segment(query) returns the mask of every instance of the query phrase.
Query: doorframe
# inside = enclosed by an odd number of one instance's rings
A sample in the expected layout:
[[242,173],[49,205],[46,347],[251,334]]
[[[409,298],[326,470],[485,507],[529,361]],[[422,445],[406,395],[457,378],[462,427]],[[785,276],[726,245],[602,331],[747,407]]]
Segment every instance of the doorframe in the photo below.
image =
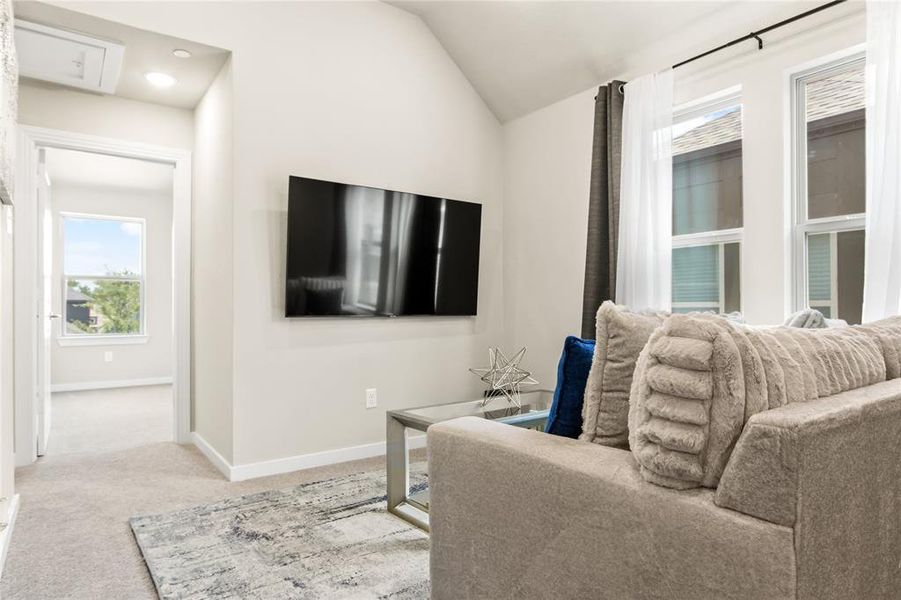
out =
[[17,466],[29,465],[37,459],[36,403],[38,323],[34,315],[40,301],[37,258],[37,236],[38,218],[35,199],[38,152],[40,148],[68,149],[170,164],[174,166],[172,259],[173,263],[173,439],[180,444],[191,444],[191,263],[192,168],[190,151],[60,130],[21,125],[18,129],[18,146],[14,211],[14,273],[15,441],[15,462]]

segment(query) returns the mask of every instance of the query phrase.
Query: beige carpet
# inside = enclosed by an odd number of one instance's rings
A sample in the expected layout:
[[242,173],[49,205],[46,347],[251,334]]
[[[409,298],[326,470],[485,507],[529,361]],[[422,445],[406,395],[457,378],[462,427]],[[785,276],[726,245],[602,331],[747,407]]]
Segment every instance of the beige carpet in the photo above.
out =
[[[384,468],[384,460],[378,458],[236,483],[228,483],[195,448],[162,441],[153,443],[145,437],[143,445],[130,444],[112,425],[119,421],[114,417],[104,426],[102,410],[91,413],[94,450],[73,443],[80,434],[72,428],[79,417],[55,419],[49,454],[33,465],[17,470],[17,490],[21,495],[21,506],[0,588],[2,600],[100,599],[107,600],[156,598],[154,589],[127,521],[131,516],[162,513],[230,497],[291,486],[357,472]],[[61,453],[54,454],[54,437],[57,426],[71,428],[57,440]],[[157,393],[166,396],[169,388],[159,387]],[[131,391],[120,390],[121,396],[129,396]]]
[[54,393],[52,397],[51,435],[49,439],[48,455],[52,456],[66,453],[90,451],[108,451],[130,448],[173,439],[173,410],[172,385],[165,385],[89,391]]

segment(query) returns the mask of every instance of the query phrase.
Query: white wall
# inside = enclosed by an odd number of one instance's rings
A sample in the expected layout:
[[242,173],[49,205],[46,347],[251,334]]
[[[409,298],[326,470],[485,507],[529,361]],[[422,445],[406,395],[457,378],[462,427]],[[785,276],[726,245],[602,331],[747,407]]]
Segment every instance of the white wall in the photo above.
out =
[[[51,348],[51,383],[55,386],[168,378],[172,377],[173,322],[172,317],[172,193],[123,188],[112,188],[102,185],[74,185],[63,183],[53,183],[51,190],[55,231],[61,231],[61,213],[76,213],[145,219],[145,262],[146,342],[136,344],[60,345],[60,327],[54,327]],[[52,299],[54,312],[63,316],[62,244],[55,243]],[[52,181],[54,164],[52,157],[47,163]],[[113,362],[105,362],[105,352],[112,352]]]
[[504,126],[505,163],[504,272],[507,337],[509,347],[528,347],[526,363],[543,386],[553,389],[556,379],[556,368],[565,336],[580,334],[587,227],[595,89],[591,89],[514,121]]
[[190,149],[193,144],[193,113],[189,110],[153,104],[112,96],[103,96],[80,91],[60,88],[52,88],[36,82],[22,81],[19,87],[19,109],[18,122],[22,124],[61,130],[182,149]]
[[[554,385],[553,368],[565,336],[580,331],[595,87],[504,125],[505,179],[504,261],[509,334],[516,343],[529,345],[530,360],[541,380]],[[864,19],[858,9],[853,15],[808,29],[795,28],[782,32],[781,37],[770,34],[764,51],[744,50],[676,71],[676,95],[678,104],[738,85],[743,88],[744,234],[742,273],[743,310],[750,323],[780,323],[789,311],[789,221],[785,143],[787,132],[787,72],[798,65],[865,41]],[[672,62],[673,49],[701,45],[700,51],[713,44],[708,32],[703,38],[670,41],[656,51],[634,58],[621,73],[611,73],[610,78],[627,79],[661,68]],[[730,38],[724,31],[715,40]]]
[[[473,397],[480,386],[467,369],[485,362],[485,347],[502,340],[501,240],[501,141],[499,124],[424,24],[407,13],[379,3],[315,4],[278,3],[271,5],[234,4],[222,9],[245,24],[233,47],[235,59],[235,462],[239,464],[375,442],[385,439],[385,410]],[[415,318],[384,320],[285,320],[283,314],[287,175],[292,174],[483,202],[478,318]],[[365,410],[364,389],[379,389],[379,410]],[[292,56],[291,74],[271,59],[279,53]]]
[[[171,4],[162,12],[151,3],[66,3],[66,7],[231,50],[234,99],[233,143],[234,221],[234,434],[233,463],[241,464],[383,441],[386,409],[474,397],[480,386],[466,368],[484,363],[487,346],[503,342],[501,130],[499,124],[425,25],[412,15],[378,2],[328,3],[199,3]],[[287,178],[293,174],[483,202],[479,316],[475,318],[446,318],[374,320],[285,320],[283,312]],[[379,389],[379,409],[364,409],[364,388]],[[210,11],[216,12],[215,27],[210,26]]]
[[[0,210],[0,400],[0,476],[0,497],[11,498],[14,493],[14,442],[15,436],[14,409],[13,328],[13,262],[12,207],[2,206]],[[0,517],[5,516],[4,512],[0,509]]]
[[195,123],[193,222],[192,342],[193,428],[229,462],[233,457],[233,353],[234,349],[233,222],[232,170],[233,166],[232,123],[233,110],[231,62],[229,59],[195,110]]

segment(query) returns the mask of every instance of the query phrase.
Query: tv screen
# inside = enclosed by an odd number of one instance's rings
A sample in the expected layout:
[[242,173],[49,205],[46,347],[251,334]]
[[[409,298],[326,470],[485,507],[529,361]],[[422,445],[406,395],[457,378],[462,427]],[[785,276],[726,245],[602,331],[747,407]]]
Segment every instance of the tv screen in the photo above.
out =
[[350,316],[475,315],[477,310],[481,204],[292,176],[289,180],[289,195],[287,241],[286,317],[327,316]]

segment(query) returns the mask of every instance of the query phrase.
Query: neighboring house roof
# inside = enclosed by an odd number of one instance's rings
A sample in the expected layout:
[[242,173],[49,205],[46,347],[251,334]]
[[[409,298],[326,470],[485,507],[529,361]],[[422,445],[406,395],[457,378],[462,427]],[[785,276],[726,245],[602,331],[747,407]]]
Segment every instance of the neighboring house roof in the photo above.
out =
[[807,118],[809,122],[856,110],[865,109],[865,82],[864,69],[860,68],[842,72],[807,84]]
[[677,155],[741,139],[742,131],[741,110],[733,110],[688,131],[684,134],[674,139],[672,153]]
[[[865,80],[863,68],[844,71],[806,84],[807,100],[807,121],[810,122],[861,109],[865,106],[864,94]],[[673,140],[673,154],[677,155],[741,139],[741,110],[734,110],[691,129]]]
[[67,303],[75,301],[80,302],[86,302],[91,300],[91,298],[84,294],[80,290],[71,287],[67,287],[67,295],[66,299]]

